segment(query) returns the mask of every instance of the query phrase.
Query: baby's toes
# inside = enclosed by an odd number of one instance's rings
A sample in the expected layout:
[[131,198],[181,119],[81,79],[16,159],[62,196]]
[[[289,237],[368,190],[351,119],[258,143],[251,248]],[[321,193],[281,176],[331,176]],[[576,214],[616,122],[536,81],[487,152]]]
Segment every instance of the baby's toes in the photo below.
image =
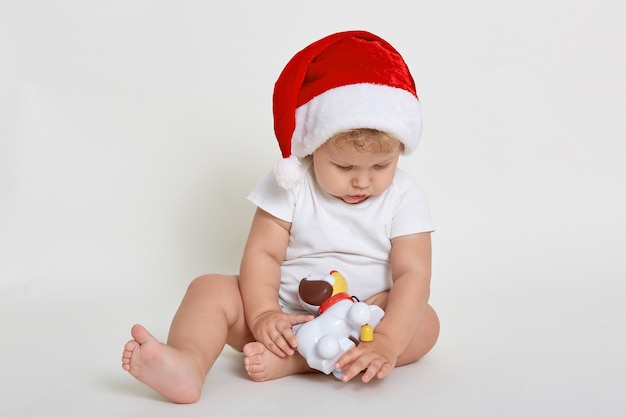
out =
[[133,355],[132,354],[139,345],[139,343],[135,340],[131,340],[127,342],[124,347],[124,354],[129,353],[129,355]]
[[246,344],[243,349],[243,352],[247,359],[248,358],[257,357],[264,354],[266,350],[265,346],[262,343],[258,342],[253,342]]

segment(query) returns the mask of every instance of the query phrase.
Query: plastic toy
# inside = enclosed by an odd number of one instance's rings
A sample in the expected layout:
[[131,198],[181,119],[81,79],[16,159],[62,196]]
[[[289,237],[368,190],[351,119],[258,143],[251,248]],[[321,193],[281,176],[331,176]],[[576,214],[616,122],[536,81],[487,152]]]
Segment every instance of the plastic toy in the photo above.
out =
[[360,342],[373,341],[373,331],[384,315],[384,311],[380,307],[368,305],[349,295],[347,281],[338,271],[332,271],[321,279],[304,278],[299,285],[299,294],[300,300],[305,309],[313,314],[319,314],[316,318],[303,324],[295,330],[298,343],[298,352],[306,359],[309,366],[326,374],[333,373],[336,378],[341,379],[342,372],[334,368],[336,361],[345,353],[356,346]]

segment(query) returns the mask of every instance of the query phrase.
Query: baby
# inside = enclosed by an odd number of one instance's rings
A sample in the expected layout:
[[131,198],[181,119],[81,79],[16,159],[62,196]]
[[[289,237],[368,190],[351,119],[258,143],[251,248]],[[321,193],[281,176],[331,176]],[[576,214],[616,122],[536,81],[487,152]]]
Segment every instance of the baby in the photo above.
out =
[[122,355],[122,368],[176,404],[198,401],[207,375],[225,344],[243,352],[245,369],[252,380],[261,381],[313,371],[299,353],[293,327],[314,319],[298,301],[298,283],[307,275],[337,269],[349,278],[350,293],[368,304],[378,306],[385,311],[371,342],[361,343],[340,357],[334,365],[346,383],[361,373],[362,382],[385,377],[396,367],[417,361],[435,345],[439,332],[439,320],[428,302],[431,276],[431,220],[427,201],[422,190],[409,175],[396,167],[400,156],[415,151],[421,134],[421,109],[412,76],[400,54],[388,42],[364,30],[335,33],[308,45],[289,61],[274,86],[274,129],[283,157],[247,198],[257,206],[245,247],[238,276],[204,275],[192,281],[172,322],[166,344],[156,340],[142,325],[134,325]]

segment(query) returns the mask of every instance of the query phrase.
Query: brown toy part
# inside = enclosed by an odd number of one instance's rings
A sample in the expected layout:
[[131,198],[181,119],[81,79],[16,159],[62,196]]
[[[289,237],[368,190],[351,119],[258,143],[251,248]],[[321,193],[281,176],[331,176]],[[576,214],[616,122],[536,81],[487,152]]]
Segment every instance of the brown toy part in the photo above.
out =
[[331,284],[325,281],[317,280],[309,280],[305,278],[299,282],[299,293],[300,297],[305,303],[316,306],[320,306],[325,301],[332,296],[333,288]]

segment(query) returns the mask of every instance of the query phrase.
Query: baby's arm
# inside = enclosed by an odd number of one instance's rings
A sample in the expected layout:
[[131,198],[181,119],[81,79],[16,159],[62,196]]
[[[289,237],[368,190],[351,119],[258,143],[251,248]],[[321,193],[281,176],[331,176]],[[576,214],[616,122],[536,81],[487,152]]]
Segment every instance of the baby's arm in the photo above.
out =
[[348,352],[338,360],[337,367],[344,371],[343,380],[347,381],[366,369],[362,379],[365,383],[375,377],[382,378],[389,374],[397,364],[398,357],[407,350],[425,313],[430,293],[431,265],[431,242],[430,233],[419,233],[392,239],[391,262],[393,285],[389,292],[385,305],[380,306],[385,310],[385,316],[376,328],[373,342],[360,343],[356,348]]
[[279,219],[260,209],[256,210],[242,259],[240,271],[240,289],[243,300],[246,318],[248,325],[256,340],[262,343],[275,354],[282,357],[294,354],[297,342],[292,326],[312,319],[312,316],[288,314],[282,312],[278,303],[278,293],[280,282],[280,267],[285,255],[289,238],[290,223]]

